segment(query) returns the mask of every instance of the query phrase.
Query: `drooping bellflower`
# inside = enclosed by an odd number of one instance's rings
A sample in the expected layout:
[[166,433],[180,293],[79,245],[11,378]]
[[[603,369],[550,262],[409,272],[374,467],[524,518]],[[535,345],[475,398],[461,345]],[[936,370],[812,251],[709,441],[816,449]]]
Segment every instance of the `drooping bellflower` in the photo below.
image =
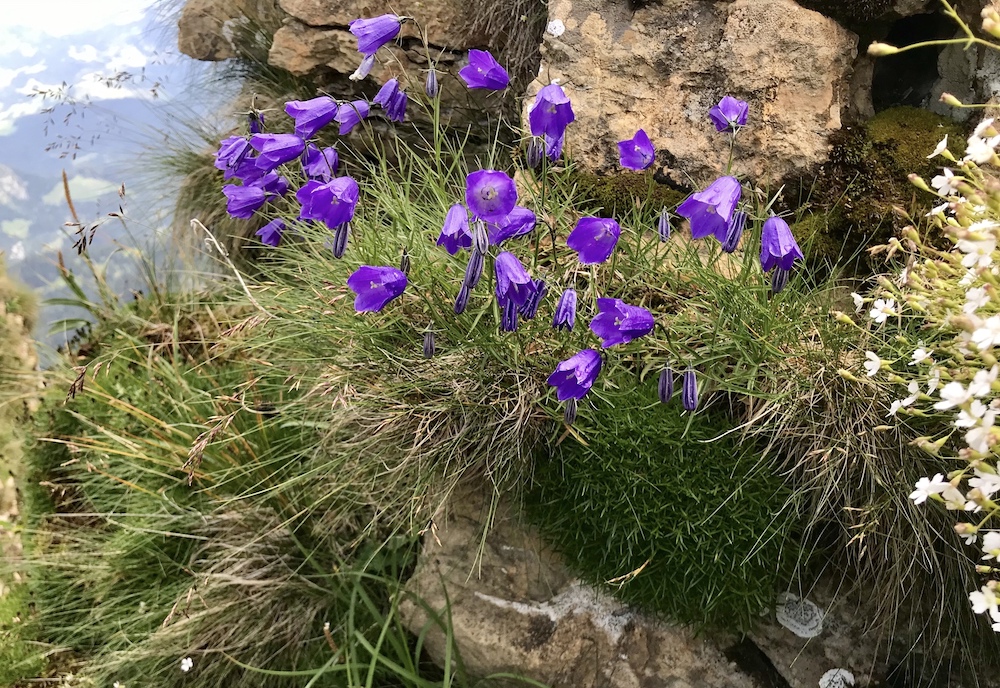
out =
[[536,222],[536,215],[531,210],[517,205],[500,223],[489,223],[487,226],[490,245],[498,245],[507,239],[528,234],[535,230]]
[[658,235],[661,242],[665,242],[669,240],[671,232],[671,227],[670,214],[666,207],[664,207],[659,217],[657,229]]
[[275,218],[258,230],[255,234],[263,244],[275,247],[279,246],[283,234],[286,229],[286,224],[284,220],[280,218]]
[[394,267],[386,266],[373,266],[361,265],[347,280],[348,287],[357,295],[355,301],[355,308],[357,312],[379,312],[390,301],[402,294],[407,285],[407,279],[406,275]]
[[552,327],[558,330],[564,329],[572,332],[575,325],[577,302],[577,294],[574,289],[568,288],[563,293],[558,301],[553,320]]
[[517,202],[517,193],[515,184],[512,178],[502,171],[486,170],[479,170],[469,174],[467,178],[466,195],[467,206],[474,216],[487,222],[499,222],[511,213]]
[[224,171],[224,179],[227,180],[238,175],[237,171],[240,165],[249,158],[251,167],[256,167],[251,155],[252,148],[246,138],[239,136],[231,136],[222,141],[216,155],[214,168]]
[[541,138],[543,138],[545,154],[551,161],[557,161],[561,155],[565,139],[565,135],[557,137],[553,137],[546,135]]
[[279,166],[300,156],[303,152],[305,143],[302,138],[294,134],[255,134],[250,139],[250,144],[259,154],[256,159],[256,164],[258,168],[266,173],[272,171]]
[[519,314],[528,320],[532,320],[536,315],[541,303],[548,291],[548,287],[543,279],[533,280],[533,290],[529,297],[518,309]]
[[682,402],[683,408],[687,411],[692,412],[696,410],[698,405],[698,386],[695,371],[689,367],[683,374],[682,387]]
[[470,89],[480,88],[484,89],[499,90],[505,89],[509,84],[509,75],[505,70],[488,51],[476,50],[469,50],[469,63],[459,71],[459,75],[465,82]]
[[599,314],[593,318],[589,328],[602,340],[602,348],[628,343],[634,339],[648,334],[653,330],[655,322],[651,313],[644,308],[627,304],[619,299],[609,298],[597,298]]
[[741,185],[735,177],[723,176],[715,181],[703,191],[694,193],[677,208],[677,213],[690,221],[692,238],[698,239],[713,235],[721,242],[725,240],[731,218],[742,193]]
[[370,106],[368,102],[363,100],[356,100],[341,105],[335,119],[340,125],[338,134],[342,136],[349,134],[354,127],[364,119],[368,117],[370,112]]
[[320,96],[306,101],[288,101],[285,105],[285,112],[295,120],[294,133],[302,139],[308,139],[312,137],[321,129],[335,119],[338,113],[339,107],[335,100],[327,96]]
[[454,255],[462,248],[468,248],[472,246],[472,237],[469,227],[467,210],[461,203],[455,203],[447,213],[442,230],[436,244],[443,247],[447,250],[449,254]]
[[761,250],[760,259],[763,272],[770,272],[775,266],[787,271],[791,269],[796,259],[804,259],[804,255],[797,244],[787,223],[779,217],[773,216],[764,222],[761,238]]
[[748,104],[731,96],[727,95],[715,106],[710,109],[709,116],[718,132],[729,132],[734,133],[747,124],[749,111]]
[[353,73],[348,77],[352,81],[358,81],[362,80],[369,75],[375,64],[375,55],[372,54],[365,57]]
[[655,160],[655,150],[645,130],[639,129],[632,139],[621,141],[617,144],[619,151],[620,163],[623,167],[636,171],[641,171],[650,167]]
[[398,79],[393,78],[386,82],[381,88],[373,100],[374,103],[380,105],[386,113],[386,115],[390,121],[399,122],[404,121],[407,102],[407,96],[400,88]]
[[222,190],[227,199],[227,213],[231,216],[238,219],[250,219],[259,208],[263,206],[266,200],[266,191],[258,186],[247,186],[225,185]]
[[366,57],[374,55],[378,49],[390,42],[399,34],[402,22],[402,18],[394,14],[387,14],[368,19],[357,19],[350,22],[348,26],[351,33],[358,38],[358,51]]
[[561,140],[558,147],[546,147],[551,159],[557,160],[561,151],[561,141],[569,124],[574,121],[575,117],[570,100],[559,84],[550,84],[539,90],[529,114],[529,124],[532,135],[547,141]]
[[560,362],[547,380],[547,384],[556,388],[557,400],[562,401],[583,398],[591,388],[598,376],[602,366],[602,361],[600,353],[592,349],[584,349],[568,359]]
[[325,183],[311,179],[296,192],[296,197],[302,206],[300,213],[300,219],[322,220],[331,228],[352,221],[359,194],[358,183],[350,177],[340,177]]
[[285,195],[289,188],[289,182],[285,177],[273,172],[271,172],[254,181],[250,186],[258,186],[263,189],[268,194],[281,197]]
[[534,283],[521,262],[512,254],[508,252],[501,252],[495,259],[494,265],[496,280],[496,296],[499,303],[504,304],[508,301],[513,301],[516,306],[522,306],[529,297],[533,294],[535,287]]
[[339,164],[339,156],[335,147],[328,147],[321,149],[313,143],[307,143],[302,156],[302,164],[303,172],[308,179],[313,179],[322,182],[329,182],[336,174]]
[[674,375],[673,371],[670,367],[666,367],[661,371],[658,382],[658,393],[659,401],[664,404],[668,403],[673,396],[674,388]]
[[584,217],[579,219],[575,227],[566,239],[568,247],[578,252],[580,262],[584,264],[595,264],[605,262],[611,255],[618,241],[621,231],[617,222],[610,218]]
[[737,247],[744,231],[747,220],[747,213],[740,211],[735,211],[728,225],[725,241],[722,242],[722,250],[728,253],[733,253]]

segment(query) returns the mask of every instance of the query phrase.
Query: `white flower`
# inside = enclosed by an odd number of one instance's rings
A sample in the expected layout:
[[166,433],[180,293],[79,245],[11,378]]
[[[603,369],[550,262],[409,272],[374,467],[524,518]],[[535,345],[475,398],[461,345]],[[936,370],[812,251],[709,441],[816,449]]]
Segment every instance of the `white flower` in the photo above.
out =
[[829,670],[823,674],[818,683],[819,688],[850,688],[855,686],[855,676],[849,670],[837,668]]
[[920,504],[926,501],[928,497],[934,494],[940,494],[951,485],[943,480],[943,474],[936,474],[932,479],[922,478],[915,484],[915,490],[908,496],[916,504]]
[[946,509],[956,511],[970,511],[974,509],[976,505],[972,502],[968,502],[965,495],[955,487],[949,484],[941,494],[945,502]]
[[1000,366],[994,365],[989,371],[983,370],[978,370],[968,388],[970,394],[975,397],[985,397],[991,393],[991,384],[996,381],[1000,370]]
[[125,684],[120,683],[119,681],[115,681],[113,684],[112,688],[125,688]]
[[888,416],[894,416],[900,408],[904,408],[913,404],[919,398],[919,384],[915,381],[911,381],[907,388],[910,395],[901,400],[894,400],[891,404]]
[[970,593],[969,598],[975,613],[980,614],[989,611],[992,617],[993,611],[998,609],[998,600],[996,595],[990,587],[983,585],[981,590]]
[[992,434],[992,423],[986,425],[982,425],[971,429],[966,433],[965,440],[969,447],[980,454],[985,454],[989,452],[990,439]]
[[867,359],[863,365],[869,377],[873,377],[880,369],[882,364],[881,360],[874,352],[866,351],[866,359]]
[[988,318],[971,334],[971,341],[981,351],[991,348],[1000,342],[1000,316],[995,315]]
[[984,535],[982,543],[982,549],[984,553],[982,559],[987,560],[1000,558],[1000,532],[996,531],[989,531]]
[[[964,287],[968,287],[975,282],[978,277],[978,271],[974,268],[970,268],[962,278],[959,282],[959,286]],[[964,258],[969,258],[969,255]],[[966,261],[963,259],[963,263]]]
[[912,360],[910,365],[916,365],[932,359],[929,351],[922,347],[920,347],[913,351]]
[[938,410],[946,410],[963,404],[970,400],[971,396],[961,383],[953,381],[945,385],[940,392],[941,401],[934,404],[934,408]]
[[970,160],[978,164],[984,164],[990,162],[995,155],[995,149],[1000,143],[1000,135],[987,138],[989,139],[974,135],[968,138],[967,144],[965,160]]
[[854,302],[856,312],[859,313],[861,312],[863,308],[864,300],[862,296],[855,292],[852,292],[850,295]]
[[990,497],[1000,489],[1000,477],[995,473],[984,472],[978,467],[974,469],[976,477],[969,479],[969,486],[980,490],[985,497]]
[[932,367],[929,373],[927,391],[928,395],[936,391],[940,384],[940,377],[941,375],[940,368],[936,367]]
[[945,202],[937,206],[934,206],[929,212],[925,214],[925,217],[932,217],[936,215],[943,215],[949,206],[949,203]]
[[943,168],[943,174],[933,177],[931,181],[931,186],[944,196],[954,195],[958,193],[957,182],[962,180],[961,176],[957,178],[949,168]]
[[997,242],[996,236],[987,233],[983,238],[975,239],[965,238],[959,239],[956,243],[956,248],[966,254],[962,261],[962,265],[967,268],[982,267],[987,267],[992,264],[992,254],[996,250]]
[[553,37],[559,37],[564,33],[566,28],[563,21],[559,19],[555,19],[547,23],[546,32]]
[[186,673],[190,671],[193,666],[193,661],[190,657],[186,657],[181,660],[180,667],[181,671]]
[[877,299],[874,303],[869,315],[876,323],[880,324],[885,323],[889,315],[895,315],[894,310],[896,304],[894,299]]
[[989,302],[990,298],[985,287],[977,287],[969,289],[966,293],[966,303],[963,308],[964,313],[971,314],[983,307]]
[[972,135],[978,137],[982,137],[985,132],[992,126],[994,122],[994,118],[990,117],[991,118],[986,118],[977,125]]
[[978,400],[973,400],[968,410],[964,409],[960,411],[959,416],[954,422],[955,426],[961,428],[969,428],[978,426],[987,410],[987,407]]
[[944,152],[947,148],[948,136],[946,135],[937,145],[934,150],[931,154],[927,156],[927,159],[931,159],[939,155]]

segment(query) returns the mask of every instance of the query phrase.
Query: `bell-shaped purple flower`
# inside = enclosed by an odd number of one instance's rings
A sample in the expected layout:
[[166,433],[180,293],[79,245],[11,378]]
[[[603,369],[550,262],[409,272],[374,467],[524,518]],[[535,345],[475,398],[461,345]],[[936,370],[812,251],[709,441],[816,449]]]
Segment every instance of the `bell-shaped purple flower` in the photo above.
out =
[[726,238],[722,245],[722,250],[728,253],[733,253],[738,246],[746,225],[747,219],[747,213],[740,211],[735,211],[728,225]]
[[558,330],[564,329],[570,331],[574,330],[577,305],[577,294],[574,289],[568,288],[563,293],[558,301],[553,320],[552,327]]
[[355,308],[357,312],[380,312],[388,302],[402,294],[407,285],[407,278],[405,274],[394,267],[386,266],[373,266],[361,265],[347,280],[348,287],[357,295],[355,301]]
[[518,306],[512,299],[508,299],[499,303],[501,312],[501,317],[500,330],[508,332],[516,331],[518,326]]
[[732,215],[741,197],[742,189],[738,180],[731,176],[722,176],[703,191],[694,193],[677,208],[677,213],[690,221],[692,237],[697,239],[713,235],[721,242],[725,240]]
[[315,144],[307,143],[302,156],[302,164],[303,172],[307,178],[317,180],[324,183],[330,181],[336,174],[339,164],[339,156],[335,147],[328,147],[320,149]]
[[522,306],[534,291],[534,284],[521,262],[512,254],[508,252],[503,252],[496,256],[494,265],[496,280],[496,295],[498,302],[502,304],[510,300],[518,306]]
[[517,307],[519,314],[528,320],[532,320],[536,315],[541,303],[548,291],[548,287],[543,279],[533,280],[533,290],[522,306]]
[[224,179],[227,180],[237,175],[236,170],[241,163],[251,156],[252,149],[246,138],[238,136],[231,136],[222,141],[216,155],[214,168],[224,171]]
[[275,173],[271,172],[252,182],[249,186],[257,186],[263,189],[267,194],[280,197],[285,195],[289,188],[289,183],[286,178]]
[[536,222],[536,215],[531,210],[517,205],[501,222],[487,224],[489,241],[490,245],[498,245],[507,239],[528,234],[535,230]]
[[390,121],[399,122],[404,121],[407,102],[407,95],[400,89],[398,79],[393,78],[386,82],[381,88],[373,100],[373,102],[381,106],[386,113],[386,115]]
[[231,216],[238,219],[250,219],[259,208],[263,206],[267,198],[267,193],[263,188],[256,186],[247,186],[225,185],[222,190],[227,199],[227,213]]
[[402,21],[400,17],[394,14],[387,14],[368,19],[357,19],[350,22],[348,26],[350,31],[358,40],[358,51],[367,57],[375,54],[379,48],[390,42],[399,34]]
[[263,244],[276,247],[280,244],[283,234],[286,229],[286,224],[284,220],[280,218],[275,218],[258,230],[255,234]]
[[655,323],[652,314],[644,308],[627,304],[619,299],[607,298],[597,298],[599,314],[593,318],[589,328],[602,340],[602,347],[607,348],[614,345],[628,343],[634,339],[648,334],[653,330]]
[[547,380],[547,384],[556,388],[557,398],[560,401],[583,398],[591,388],[598,376],[602,366],[602,359],[600,353],[592,349],[584,349],[570,358],[559,363],[554,371]]
[[538,137],[548,136],[553,139],[562,138],[568,125],[574,121],[575,117],[570,100],[559,84],[549,84],[539,90],[528,116],[530,129],[533,136]]
[[664,404],[668,403],[673,396],[674,388],[674,375],[673,371],[670,367],[666,367],[661,371],[658,382],[658,393],[659,401]]
[[459,75],[471,89],[479,88],[497,90],[505,89],[509,84],[509,76],[507,72],[489,52],[480,50],[469,50],[469,63],[459,71]]
[[463,280],[463,286],[471,290],[477,286],[483,273],[485,262],[483,252],[474,247],[470,253]]
[[564,144],[565,136],[553,137],[544,134],[543,138],[546,156],[552,161],[555,162],[560,158]]
[[715,106],[710,109],[709,116],[718,132],[729,132],[734,133],[741,127],[746,125],[748,118],[749,110],[748,103],[727,95]]
[[617,144],[619,150],[620,164],[625,168],[637,171],[645,170],[652,165],[655,160],[655,150],[645,130],[639,129],[632,139],[621,141]]
[[370,106],[368,102],[363,100],[356,100],[351,102],[342,104],[335,119],[340,125],[338,134],[342,136],[347,135],[356,125],[369,116],[370,110]]
[[293,134],[254,134],[250,139],[250,145],[259,153],[256,164],[258,168],[265,172],[270,172],[280,165],[299,157],[303,152],[305,143],[302,138]]
[[804,255],[797,244],[787,223],[779,217],[773,215],[763,224],[761,239],[761,250],[760,259],[763,272],[770,272],[775,266],[787,271],[791,269],[796,259],[804,259]]
[[696,410],[698,406],[698,386],[695,371],[689,367],[683,374],[682,387],[682,402],[683,408],[687,411],[692,412]]
[[285,112],[295,120],[294,133],[302,139],[308,139],[312,137],[321,129],[335,119],[338,113],[339,107],[335,100],[327,96],[320,96],[306,101],[288,101],[285,105]]
[[671,232],[671,227],[670,214],[666,207],[664,207],[659,217],[657,228],[658,235],[661,242],[665,242],[669,240]]
[[474,216],[487,222],[500,222],[511,213],[517,202],[517,192],[515,184],[512,178],[504,172],[491,170],[479,170],[468,175],[467,179],[466,196],[467,206]]
[[442,246],[447,250],[449,254],[454,255],[462,248],[468,248],[472,246],[472,236],[469,228],[468,211],[462,204],[456,203],[451,207],[447,213],[441,233],[437,241],[437,245]]
[[300,213],[300,219],[322,220],[330,228],[350,222],[353,217],[359,194],[358,183],[350,177],[340,177],[325,183],[311,179],[296,192],[296,197],[302,206]]
[[621,231],[617,222],[610,218],[584,217],[579,219],[575,227],[566,239],[568,247],[578,252],[580,262],[584,264],[595,264],[605,262],[611,255],[618,241]]

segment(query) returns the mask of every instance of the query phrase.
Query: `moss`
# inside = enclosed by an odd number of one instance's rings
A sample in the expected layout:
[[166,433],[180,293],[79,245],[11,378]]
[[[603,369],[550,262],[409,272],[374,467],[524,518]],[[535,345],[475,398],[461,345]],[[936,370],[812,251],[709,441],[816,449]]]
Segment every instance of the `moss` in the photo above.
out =
[[35,629],[31,610],[34,605],[28,594],[27,586],[20,584],[8,589],[5,594],[0,595],[0,686],[22,685],[20,682],[37,677],[43,672],[46,663],[45,653],[30,642]]
[[658,214],[663,207],[674,208],[687,197],[687,193],[656,182],[652,176],[652,171],[643,174],[623,173],[604,176],[599,176],[591,173],[577,172],[575,176],[576,192],[575,207],[596,206],[599,212],[608,216],[623,216],[635,207],[637,200],[643,200],[644,207],[649,208],[651,216]]

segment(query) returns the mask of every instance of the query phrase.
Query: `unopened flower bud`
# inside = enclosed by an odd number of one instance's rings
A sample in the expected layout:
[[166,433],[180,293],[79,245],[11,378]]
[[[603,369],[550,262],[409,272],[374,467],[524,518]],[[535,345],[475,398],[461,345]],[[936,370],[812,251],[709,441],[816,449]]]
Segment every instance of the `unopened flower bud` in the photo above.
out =
[[435,351],[435,336],[433,331],[427,331],[424,336],[423,347],[423,356],[427,359],[433,358]]
[[518,324],[518,308],[513,298],[507,298],[502,307],[501,323],[500,327],[501,331],[512,332],[517,330]]
[[476,220],[472,228],[473,248],[482,254],[487,252],[489,245],[489,236],[485,224],[482,220]]
[[983,8],[981,15],[983,19],[982,26],[983,30],[995,37],[1000,38],[1000,13],[991,7]]
[[971,333],[978,329],[977,324],[968,315],[962,314],[951,316],[948,320],[949,324],[957,329],[963,330]]
[[845,369],[838,369],[838,374],[843,378],[853,382],[861,382],[861,380],[855,376],[849,371]]
[[521,316],[528,320],[533,319],[537,313],[539,307],[542,300],[547,293],[548,288],[544,280],[539,279],[534,282],[534,289],[523,305],[518,310]]
[[674,374],[672,368],[668,367],[662,370],[659,377],[658,386],[658,394],[660,402],[664,404],[668,403],[672,397],[674,390]]
[[425,92],[429,99],[433,99],[437,97],[439,93],[439,86],[435,68],[431,68],[427,75],[425,83]]
[[334,228],[334,235],[332,245],[332,251],[335,258],[342,258],[346,250],[350,228],[349,223],[344,223]]
[[570,397],[566,402],[564,413],[564,421],[567,425],[571,425],[576,421],[578,409],[578,403],[576,398]]
[[747,220],[747,213],[738,211],[733,214],[728,226],[726,238],[722,245],[722,250],[728,253],[733,253],[736,249],[742,236]]
[[253,111],[248,114],[248,125],[251,134],[258,134],[262,132],[264,124],[264,115],[258,111]]
[[410,270],[411,266],[411,261],[407,251],[405,247],[403,247],[400,263],[400,271],[404,273],[405,275],[409,275]]
[[660,241],[665,242],[669,240],[671,232],[671,228],[670,215],[666,207],[664,207],[661,212],[658,223],[658,234]]
[[532,137],[527,146],[525,155],[528,167],[532,169],[536,169],[540,167],[544,159],[545,149],[544,143],[540,137]]
[[483,273],[484,267],[484,257],[482,252],[475,248],[469,254],[469,259],[462,285],[470,290],[475,288],[478,284]]
[[692,412],[696,410],[698,406],[698,386],[694,369],[689,368],[683,373],[682,390],[682,402],[683,408],[687,411]]
[[463,284],[456,298],[454,309],[455,314],[459,315],[463,313],[467,306],[470,295],[470,289],[467,285]]
[[915,173],[908,174],[908,179],[911,184],[924,191],[932,192],[930,188],[924,179]]
[[371,71],[375,62],[375,56],[374,53],[365,57],[355,72],[348,77],[352,81],[359,81],[365,79]]
[[899,48],[885,43],[877,42],[872,42],[869,46],[867,51],[869,55],[879,57],[893,55],[900,52]]
[[572,331],[575,324],[577,301],[577,292],[573,289],[566,289],[561,296],[557,305],[554,316],[552,326],[556,329],[563,329]]
[[774,269],[771,276],[771,292],[775,295],[781,292],[787,285],[789,278],[789,271],[779,267]]
[[940,98],[940,102],[941,102],[954,107],[962,107],[963,103],[953,95],[946,92],[941,94]]
[[978,528],[974,524],[970,523],[962,522],[963,523],[958,523],[954,526],[955,532],[959,535],[965,536],[972,535],[978,532]]

